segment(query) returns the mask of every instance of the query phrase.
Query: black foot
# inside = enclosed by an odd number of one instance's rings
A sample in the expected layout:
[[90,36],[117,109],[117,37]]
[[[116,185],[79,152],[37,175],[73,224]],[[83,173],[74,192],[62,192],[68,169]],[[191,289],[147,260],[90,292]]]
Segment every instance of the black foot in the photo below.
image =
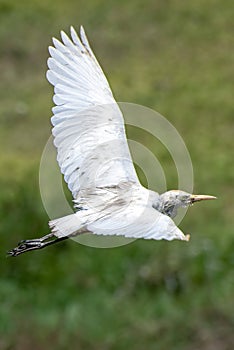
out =
[[23,240],[19,242],[17,247],[7,252],[7,256],[10,256],[15,257],[21,254],[31,250],[39,249],[43,247],[43,243],[38,239],[34,239],[36,240]]
[[50,241],[45,241],[49,238],[53,237],[53,234],[50,234],[38,239],[27,240],[23,240],[18,243],[18,246],[7,252],[7,256],[15,257],[21,254],[32,250],[41,249],[47,246],[60,242],[69,238],[68,236],[63,237],[49,240]]

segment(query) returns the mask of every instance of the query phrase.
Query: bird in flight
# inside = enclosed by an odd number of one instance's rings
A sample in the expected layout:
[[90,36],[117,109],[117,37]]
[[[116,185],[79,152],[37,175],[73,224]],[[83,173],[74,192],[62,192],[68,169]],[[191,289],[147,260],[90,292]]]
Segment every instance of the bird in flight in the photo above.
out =
[[177,209],[181,207],[187,207],[198,201],[214,199],[217,197],[205,195],[193,195],[180,190],[168,191],[162,194],[144,188],[140,183],[136,174],[129,150],[125,132],[123,115],[113,96],[107,80],[90,46],[84,30],[81,25],[79,37],[72,26],[70,39],[62,30],[61,41],[53,38],[53,46],[49,47],[50,57],[48,63],[47,79],[54,87],[54,95],[53,100],[56,106],[52,108],[53,114],[51,120],[53,127],[52,131],[57,152],[57,160],[67,185],[73,196],[75,213],[49,221],[50,233],[40,238],[20,241],[16,248],[9,251],[8,255],[15,257],[25,252],[43,248],[71,237],[88,232],[97,235],[118,235],[130,238],[138,238],[159,240],[164,239],[169,241],[175,239],[189,241],[189,235],[185,235],[175,224],[172,218],[176,217]]

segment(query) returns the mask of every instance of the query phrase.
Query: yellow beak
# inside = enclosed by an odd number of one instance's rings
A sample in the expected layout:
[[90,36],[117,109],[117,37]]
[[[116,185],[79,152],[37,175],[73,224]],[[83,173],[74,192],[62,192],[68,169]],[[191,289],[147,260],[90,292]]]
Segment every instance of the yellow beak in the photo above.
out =
[[191,202],[193,203],[204,200],[210,200],[217,199],[217,197],[208,195],[191,195]]

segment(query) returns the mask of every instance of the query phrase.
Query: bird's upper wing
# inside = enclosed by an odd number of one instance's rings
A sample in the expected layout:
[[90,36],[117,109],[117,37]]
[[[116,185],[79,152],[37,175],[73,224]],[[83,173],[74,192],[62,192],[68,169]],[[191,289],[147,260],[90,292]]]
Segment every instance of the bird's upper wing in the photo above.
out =
[[54,102],[56,106],[52,109],[53,113],[52,118],[54,141],[58,154],[57,159],[65,180],[75,199],[79,190],[92,187],[116,185],[120,182],[127,181],[138,183],[138,179],[132,161],[127,142],[122,114],[112,94],[111,90],[102,70],[97,61],[90,47],[84,31],[81,26],[80,39],[75,31],[71,26],[71,40],[65,33],[61,32],[62,42],[53,39],[54,47],[50,47],[49,51],[51,56],[48,60],[48,67],[47,78],[54,87]]

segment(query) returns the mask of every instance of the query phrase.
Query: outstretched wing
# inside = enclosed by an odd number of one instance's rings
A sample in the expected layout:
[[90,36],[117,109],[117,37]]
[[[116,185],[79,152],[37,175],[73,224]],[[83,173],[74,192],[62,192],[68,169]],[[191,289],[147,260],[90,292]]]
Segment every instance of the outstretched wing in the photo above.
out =
[[189,240],[189,235],[185,235],[175,224],[171,218],[161,213],[152,207],[152,200],[158,195],[138,185],[123,183],[117,187],[109,188],[97,188],[83,193],[83,199],[81,190],[79,201],[84,210],[79,210],[74,214],[51,221],[50,224],[53,234],[59,237],[78,234],[80,232],[91,232],[97,235],[115,236],[123,236],[127,238],[139,238],[161,240],[161,239],[170,240],[176,239],[183,240]]
[[113,211],[109,217],[108,216],[98,219],[94,222],[87,225],[87,229],[91,232],[98,235],[109,235],[124,236],[128,238],[139,238],[159,240],[165,239],[169,241],[175,239],[188,241],[190,237],[189,235],[185,235],[175,224],[171,218],[150,207],[129,206],[123,210],[113,213]]
[[139,182],[132,161],[127,142],[122,114],[112,94],[111,90],[102,70],[97,61],[90,47],[83,28],[81,26],[80,39],[75,31],[71,26],[71,40],[65,33],[61,32],[62,42],[53,39],[54,47],[48,47],[51,56],[48,60],[48,67],[47,78],[54,87],[54,101],[56,105],[52,110],[54,114],[52,118],[54,141],[58,154],[57,159],[65,180],[75,199],[79,190],[97,186],[102,187],[116,185],[120,182]]

